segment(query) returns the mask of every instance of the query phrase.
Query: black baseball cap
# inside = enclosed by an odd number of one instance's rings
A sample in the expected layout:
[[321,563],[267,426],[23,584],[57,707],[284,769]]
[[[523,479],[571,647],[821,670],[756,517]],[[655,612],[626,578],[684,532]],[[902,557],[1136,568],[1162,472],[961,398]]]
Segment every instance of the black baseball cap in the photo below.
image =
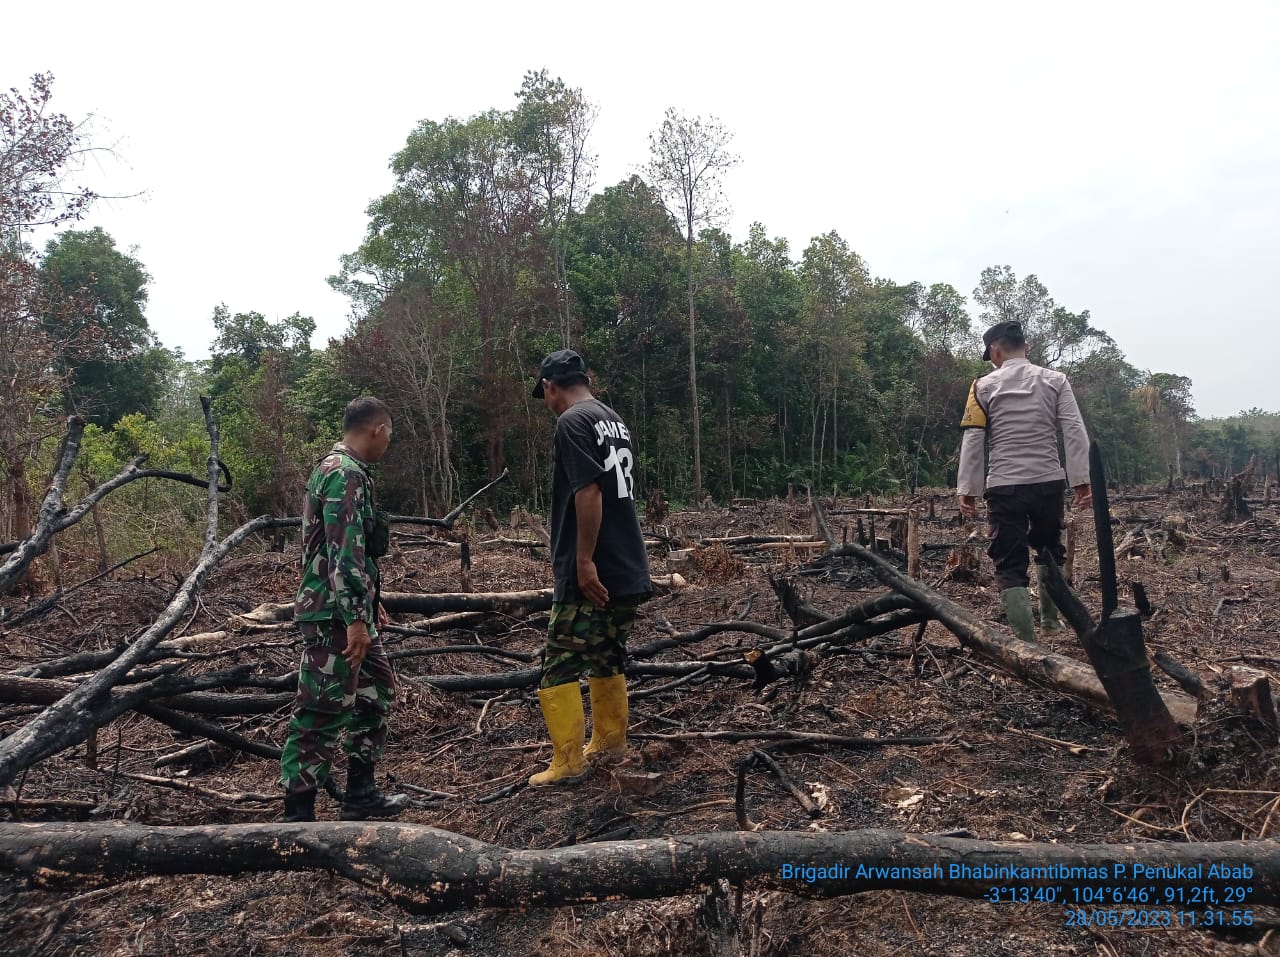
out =
[[1014,320],[1000,321],[992,326],[983,334],[984,350],[981,358],[985,361],[990,361],[990,352],[992,344],[998,340],[1006,339],[1023,340],[1023,331],[1020,321]]
[[554,352],[545,357],[542,361],[532,394],[534,398],[540,399],[544,397],[543,379],[554,381],[574,374],[585,376],[588,372],[584,361],[578,353],[572,350],[567,349]]

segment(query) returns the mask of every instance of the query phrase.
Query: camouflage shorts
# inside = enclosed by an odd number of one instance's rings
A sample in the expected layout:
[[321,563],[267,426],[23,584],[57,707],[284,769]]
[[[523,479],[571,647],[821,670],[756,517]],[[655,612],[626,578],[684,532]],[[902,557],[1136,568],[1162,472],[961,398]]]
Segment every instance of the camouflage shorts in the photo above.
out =
[[374,636],[358,672],[354,674],[342,653],[346,647],[346,625],[339,619],[329,622],[298,622],[304,641],[294,708],[281,758],[281,781],[287,791],[296,792],[315,788],[327,780],[337,741],[342,736],[344,752],[367,762],[376,762],[385,747],[390,709],[394,696],[394,672],[378,637]]
[[552,606],[540,688],[548,688],[578,680],[585,671],[593,677],[609,677],[623,673],[625,665],[625,644],[632,629],[639,600],[626,598],[611,601],[607,607],[602,608],[585,601],[556,602]]

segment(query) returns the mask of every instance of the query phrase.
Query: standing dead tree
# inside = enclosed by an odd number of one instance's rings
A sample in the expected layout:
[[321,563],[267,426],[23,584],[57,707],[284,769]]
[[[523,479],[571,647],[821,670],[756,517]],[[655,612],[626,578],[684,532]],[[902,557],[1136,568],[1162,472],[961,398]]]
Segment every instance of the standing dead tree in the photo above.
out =
[[1142,616],[1136,607],[1120,606],[1107,489],[1100,449],[1096,443],[1090,443],[1090,471],[1102,593],[1102,621],[1095,623],[1081,601],[1075,596],[1046,548],[1038,553],[1048,572],[1047,584],[1054,600],[1076,633],[1119,718],[1139,764],[1155,764],[1170,758],[1183,735],[1153,682],[1142,630]]
[[1251,455],[1246,467],[1240,472],[1229,477],[1224,483],[1221,516],[1224,521],[1233,522],[1248,518],[1253,512],[1245,500],[1252,488],[1257,465],[1256,453]]

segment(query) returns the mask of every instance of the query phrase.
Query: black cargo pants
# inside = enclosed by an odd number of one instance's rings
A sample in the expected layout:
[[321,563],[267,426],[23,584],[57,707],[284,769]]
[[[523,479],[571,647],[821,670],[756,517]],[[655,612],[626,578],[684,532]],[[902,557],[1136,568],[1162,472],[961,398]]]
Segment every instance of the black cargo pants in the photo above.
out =
[[1029,549],[1046,548],[1060,567],[1065,559],[1065,549],[1062,539],[1064,526],[1066,481],[1057,480],[1049,482],[989,488],[985,494],[989,518],[995,532],[987,552],[995,565],[995,581],[1000,590],[1029,586]]

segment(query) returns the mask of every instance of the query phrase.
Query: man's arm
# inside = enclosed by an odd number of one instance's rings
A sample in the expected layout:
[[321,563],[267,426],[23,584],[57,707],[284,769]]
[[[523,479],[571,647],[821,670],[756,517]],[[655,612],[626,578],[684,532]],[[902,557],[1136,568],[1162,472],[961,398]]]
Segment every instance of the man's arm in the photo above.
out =
[[1071,386],[1068,381],[1064,381],[1063,386],[1058,395],[1057,410],[1058,421],[1063,433],[1065,447],[1066,469],[1069,485],[1075,486],[1089,483],[1089,438]]
[[366,552],[363,511],[367,506],[367,495],[362,477],[354,473],[340,470],[332,473],[326,480],[322,513],[330,562],[330,584],[338,611],[347,626],[347,647],[344,654],[353,670],[358,670],[370,644],[368,607],[374,587],[366,572]]
[[584,597],[595,605],[603,607],[608,603],[609,593],[599,578],[593,558],[602,522],[602,492],[598,482],[592,481],[577,491],[574,496],[577,529],[576,558],[578,587]]
[[986,431],[982,428],[966,428],[964,432],[961,446],[957,485],[961,511],[970,516],[976,514],[978,497],[982,496],[985,486],[984,467]]
[[960,424],[963,434],[958,473],[957,491],[961,513],[970,517],[977,514],[977,498],[984,491],[985,442],[988,419],[986,407],[980,402],[977,394],[980,380],[974,380],[968,393],[965,410]]
[[1075,491],[1075,505],[1079,510],[1088,507],[1091,502],[1091,490],[1089,482],[1089,438],[1070,383],[1064,380],[1063,387],[1059,393],[1057,407],[1057,417],[1063,433],[1068,481]]

